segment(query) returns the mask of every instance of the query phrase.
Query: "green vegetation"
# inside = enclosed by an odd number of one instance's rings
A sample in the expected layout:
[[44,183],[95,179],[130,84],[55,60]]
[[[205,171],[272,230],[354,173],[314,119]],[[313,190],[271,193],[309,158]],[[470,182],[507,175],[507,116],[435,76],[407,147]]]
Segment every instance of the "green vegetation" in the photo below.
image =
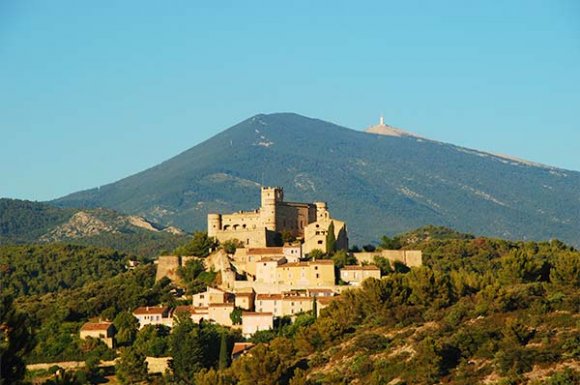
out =
[[[405,235],[398,238],[402,247],[418,247],[424,251],[424,266],[405,273],[394,271],[380,280],[369,279],[358,289],[348,291],[322,311],[320,317],[297,328],[293,334],[277,332],[255,336],[255,341],[268,341],[252,349],[252,354],[241,357],[225,370],[201,372],[199,380],[228,384],[273,384],[282,383],[330,385],[356,382],[373,385],[395,383],[432,384],[442,382],[460,385],[480,383],[494,375],[498,383],[550,384],[555,383],[574,384],[579,373],[569,368],[550,375],[549,369],[557,364],[571,367],[580,357],[580,337],[576,317],[579,309],[580,287],[578,276],[580,265],[580,253],[558,241],[546,242],[513,242],[451,233],[441,228],[426,228],[418,231],[422,236]],[[527,376],[537,370],[546,370],[542,382]]]
[[137,383],[147,379],[147,364],[145,360],[146,355],[134,348],[130,347],[126,347],[121,349],[120,357],[115,366],[116,377],[123,385]]
[[[116,353],[97,339],[78,339],[79,328],[87,319],[114,319],[121,356],[116,368],[118,380],[124,383],[139,381],[184,385],[225,384],[229,385],[258,384],[327,385],[357,383],[373,385],[393,383],[468,385],[477,383],[547,385],[577,383],[579,374],[573,366],[580,358],[577,314],[580,309],[580,252],[558,241],[542,242],[515,242],[458,234],[443,228],[429,227],[395,237],[402,248],[418,248],[424,251],[424,267],[407,270],[378,261],[388,274],[380,280],[367,279],[359,289],[347,290],[316,317],[309,313],[298,315],[293,323],[286,319],[277,320],[274,330],[256,333],[251,340],[258,344],[250,353],[230,363],[229,356],[234,341],[241,340],[239,332],[204,322],[195,325],[187,314],[179,316],[172,332],[165,327],[147,326],[138,331],[136,320],[129,311],[140,305],[178,304],[172,293],[173,287],[167,279],[155,283],[155,265],[144,265],[130,271],[65,288],[50,293],[19,295],[13,306],[8,298],[2,302],[0,325],[15,325],[2,330],[2,370],[14,370],[14,378],[22,379],[22,358],[28,363],[85,360],[88,369],[64,374],[77,384],[101,381],[96,369],[98,362],[114,358]],[[171,356],[171,374],[147,377],[144,356]],[[181,272],[183,278],[196,280],[205,273],[196,259]],[[339,251],[334,254],[335,264],[346,263],[348,258]],[[4,367],[5,356],[14,357],[14,365]],[[37,286],[41,288],[46,276],[38,276]],[[78,247],[80,256],[88,249]]]
[[0,198],[0,244],[11,242],[30,242],[34,240],[47,232],[52,228],[67,221],[76,211],[75,209],[64,209],[55,207],[47,204],[22,200]]
[[27,296],[18,298],[17,306],[28,315],[36,335],[34,349],[26,357],[27,362],[50,362],[79,360],[84,360],[88,357],[82,350],[82,342],[78,337],[78,332],[83,323],[92,318],[112,319],[120,329],[120,343],[128,345],[135,339],[135,328],[134,317],[125,311],[141,306],[163,303],[173,303],[174,299],[171,293],[172,286],[165,280],[155,283],[155,265],[144,265],[134,270],[86,284],[82,288],[60,290],[60,292]]
[[45,245],[5,246],[0,246],[0,263],[3,267],[2,278],[3,290],[16,296],[49,293],[71,288],[78,288],[89,282],[114,276],[124,271],[127,256],[110,249],[100,249],[93,247],[80,246],[61,244],[49,244]]
[[187,294],[195,294],[206,290],[207,286],[214,284],[218,274],[213,271],[206,271],[202,261],[199,258],[186,261],[185,265],[178,267],[177,273],[186,289]]
[[32,349],[32,339],[29,332],[29,324],[25,315],[14,308],[12,298],[0,292],[0,384],[5,385],[17,384],[24,378],[25,370],[24,356]]
[[[109,209],[97,208],[88,209],[70,208],[59,208],[43,203],[20,200],[0,199],[0,245],[9,244],[22,244],[56,242],[65,242],[71,244],[104,248],[110,248],[134,255],[150,258],[157,256],[163,251],[170,250],[187,241],[190,237],[162,231],[155,231],[155,225],[150,224],[153,229],[140,227],[134,224],[131,218]],[[92,219],[91,231],[87,231],[87,226],[84,220],[72,225],[68,223],[74,215],[81,212],[86,213],[85,218]]]
[[180,256],[188,256],[207,257],[212,249],[217,248],[218,244],[216,239],[208,236],[207,232],[198,231],[193,234],[193,239],[186,244],[175,249],[173,254]]

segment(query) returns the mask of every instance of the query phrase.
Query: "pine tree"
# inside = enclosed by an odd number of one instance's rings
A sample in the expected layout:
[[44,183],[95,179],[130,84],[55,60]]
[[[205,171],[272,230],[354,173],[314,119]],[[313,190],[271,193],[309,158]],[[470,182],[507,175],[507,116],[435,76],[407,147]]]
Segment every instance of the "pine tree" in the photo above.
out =
[[143,381],[147,378],[147,363],[144,355],[136,349],[131,347],[126,348],[122,348],[120,357],[115,366],[116,375],[119,381],[123,384],[128,384]]
[[16,311],[14,307],[12,298],[8,296],[2,296],[0,299],[0,385],[8,385],[17,384],[24,377],[25,371],[25,364],[22,357],[32,349],[32,337],[28,331],[28,321],[25,314]]

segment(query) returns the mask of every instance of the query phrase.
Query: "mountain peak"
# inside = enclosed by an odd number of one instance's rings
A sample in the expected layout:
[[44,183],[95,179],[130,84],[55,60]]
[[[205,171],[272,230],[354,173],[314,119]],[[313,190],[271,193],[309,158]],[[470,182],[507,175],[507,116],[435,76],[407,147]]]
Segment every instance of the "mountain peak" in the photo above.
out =
[[402,137],[410,137],[421,138],[421,137],[413,133],[391,126],[384,123],[384,116],[380,116],[379,124],[369,127],[365,132],[367,133],[387,136]]

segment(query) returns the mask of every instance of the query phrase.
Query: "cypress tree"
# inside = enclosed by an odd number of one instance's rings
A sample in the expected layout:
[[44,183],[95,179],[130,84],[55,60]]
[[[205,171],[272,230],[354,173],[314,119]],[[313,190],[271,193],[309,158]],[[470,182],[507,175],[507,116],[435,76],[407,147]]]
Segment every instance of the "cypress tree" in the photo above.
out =
[[222,370],[227,368],[229,363],[228,356],[228,349],[227,344],[226,333],[222,331],[221,335],[220,350],[219,354],[218,369]]
[[332,220],[329,226],[326,238],[326,251],[328,255],[333,255],[336,249],[336,238],[334,232],[334,224]]

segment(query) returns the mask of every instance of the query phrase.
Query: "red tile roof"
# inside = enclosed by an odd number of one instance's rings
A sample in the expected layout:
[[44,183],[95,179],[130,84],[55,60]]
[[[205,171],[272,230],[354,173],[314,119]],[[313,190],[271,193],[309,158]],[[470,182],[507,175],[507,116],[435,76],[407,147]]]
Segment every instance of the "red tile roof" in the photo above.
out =
[[209,307],[234,307],[236,306],[232,303],[213,303],[209,304]]
[[242,312],[242,316],[273,316],[273,313],[267,312]]
[[335,292],[331,289],[317,288],[311,288],[313,289],[308,289],[307,288],[308,292],[319,293],[331,293]]
[[267,247],[265,248],[249,248],[247,252],[248,255],[283,255],[284,251],[282,247]]
[[313,297],[295,296],[290,296],[288,297],[284,297],[283,300],[286,301],[313,301]]
[[238,354],[250,349],[255,345],[252,343],[236,342],[238,343],[235,343],[232,351],[232,355]]
[[348,265],[350,266],[345,266],[340,270],[370,270],[368,271],[380,270],[377,266],[373,265]]
[[110,322],[87,322],[81,327],[81,331],[105,331],[109,329],[113,324]]
[[145,314],[161,314],[159,315],[166,313],[170,309],[166,306],[154,306],[148,307],[150,306],[146,307],[139,307],[134,310],[133,313],[134,314],[140,315]]
[[282,299],[282,295],[280,294],[257,294],[256,300],[280,300]]

